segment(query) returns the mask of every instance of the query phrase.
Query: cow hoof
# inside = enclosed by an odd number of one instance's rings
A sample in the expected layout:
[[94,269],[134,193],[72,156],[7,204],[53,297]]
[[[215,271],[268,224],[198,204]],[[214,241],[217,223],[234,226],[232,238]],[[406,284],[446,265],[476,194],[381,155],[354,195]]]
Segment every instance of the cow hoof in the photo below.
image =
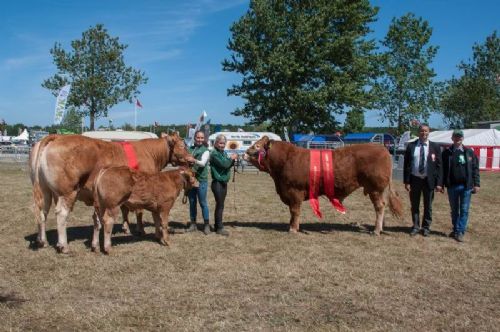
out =
[[376,236],[380,236],[381,234],[381,232],[379,231],[374,231],[370,233],[371,235]]
[[300,232],[298,230],[294,229],[289,229],[289,233],[292,234],[297,234]]
[[169,246],[171,245],[170,241],[166,241],[166,240],[162,238],[162,239],[159,240],[161,245],[165,246]]
[[130,235],[131,233],[129,228],[124,226],[122,226],[122,232],[127,235]]
[[109,248],[104,248],[103,253],[106,255],[110,255],[111,253],[111,249]]
[[57,244],[56,247],[58,252],[64,254],[68,254],[69,252],[69,247],[70,246],[66,245]]
[[91,251],[95,253],[98,252],[98,248],[96,246],[92,246],[91,249]]
[[48,247],[48,242],[46,241],[37,240],[36,243],[37,248],[44,248]]

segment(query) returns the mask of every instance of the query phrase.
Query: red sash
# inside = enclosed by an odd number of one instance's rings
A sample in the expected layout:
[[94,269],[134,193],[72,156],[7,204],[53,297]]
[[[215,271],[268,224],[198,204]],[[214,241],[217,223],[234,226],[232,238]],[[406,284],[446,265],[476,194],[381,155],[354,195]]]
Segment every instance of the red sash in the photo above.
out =
[[320,163],[321,159],[320,150],[310,150],[310,161],[309,184],[309,202],[313,211],[316,216],[321,219],[322,215],[320,210],[318,198],[319,187],[320,185],[321,167]]
[[310,204],[315,215],[321,219],[322,215],[319,206],[318,196],[321,176],[321,172],[323,169],[323,181],[325,193],[334,208],[340,213],[345,214],[346,210],[345,208],[335,196],[334,187],[334,162],[332,150],[310,150],[310,173],[309,196]]
[[133,169],[138,170],[138,163],[136,155],[133,147],[131,143],[127,142],[115,142],[121,145],[123,149],[127,159],[128,163],[128,167],[132,168]]

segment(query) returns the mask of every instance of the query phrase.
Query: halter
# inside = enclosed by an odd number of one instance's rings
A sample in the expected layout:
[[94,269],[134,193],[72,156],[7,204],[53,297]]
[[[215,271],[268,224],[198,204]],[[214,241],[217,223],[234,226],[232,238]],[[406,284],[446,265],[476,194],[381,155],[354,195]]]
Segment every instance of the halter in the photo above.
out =
[[266,157],[267,153],[265,149],[263,148],[259,150],[258,155],[258,163],[261,168],[263,168],[263,164],[262,166],[261,160],[262,160]]

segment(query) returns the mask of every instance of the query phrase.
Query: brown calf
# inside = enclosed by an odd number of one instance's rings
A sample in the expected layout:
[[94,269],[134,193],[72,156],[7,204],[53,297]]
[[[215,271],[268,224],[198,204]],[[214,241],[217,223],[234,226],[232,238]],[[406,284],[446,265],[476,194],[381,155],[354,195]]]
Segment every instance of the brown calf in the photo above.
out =
[[[100,222],[104,228],[104,253],[109,254],[111,247],[111,235],[114,223],[119,213],[121,204],[127,206],[130,210],[143,209],[151,211],[155,224],[155,234],[160,243],[164,245],[169,245],[168,228],[168,219],[170,211],[183,188],[185,193],[198,184],[191,169],[179,169],[156,173],[147,173],[133,170],[123,165],[101,169],[95,180],[94,187],[94,207],[100,221],[95,220],[92,244],[92,250],[96,251],[99,246],[99,238]],[[142,224],[137,225],[142,229]]]

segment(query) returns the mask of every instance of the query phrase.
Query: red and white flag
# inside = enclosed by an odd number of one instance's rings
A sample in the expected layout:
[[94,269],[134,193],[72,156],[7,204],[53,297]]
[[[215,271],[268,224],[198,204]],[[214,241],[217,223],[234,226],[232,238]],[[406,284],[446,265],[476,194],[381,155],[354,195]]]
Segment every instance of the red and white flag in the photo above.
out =
[[136,100],[136,104],[135,102],[136,107],[141,108],[143,107],[139,100],[137,98]]

